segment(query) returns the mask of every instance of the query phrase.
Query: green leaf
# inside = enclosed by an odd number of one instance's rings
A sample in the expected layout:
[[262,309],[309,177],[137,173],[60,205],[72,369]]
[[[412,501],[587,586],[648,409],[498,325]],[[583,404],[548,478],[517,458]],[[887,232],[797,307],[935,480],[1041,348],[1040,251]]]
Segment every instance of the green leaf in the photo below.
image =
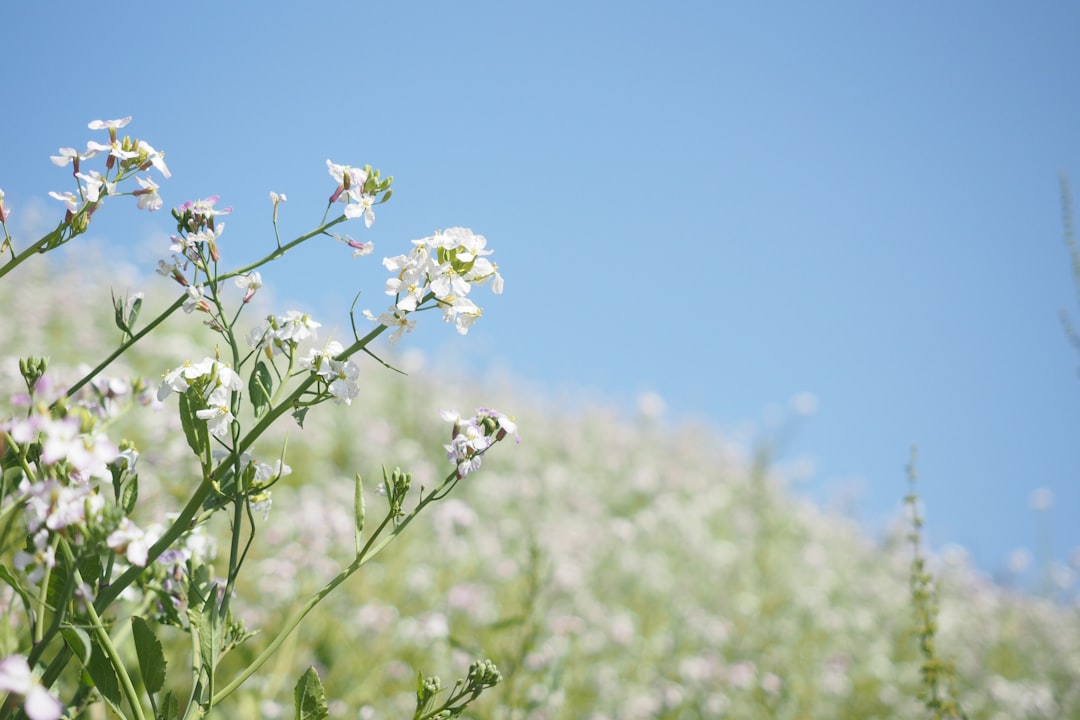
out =
[[365,505],[362,480],[360,473],[356,473],[355,477],[354,502],[355,534],[355,546],[357,557],[360,553],[362,548],[361,540],[365,521]]
[[134,325],[141,310],[143,299],[137,296],[132,303],[131,311],[127,321],[129,328]]
[[265,363],[258,360],[249,381],[249,396],[257,418],[269,410],[271,405],[271,393],[273,386],[273,379]]
[[129,334],[129,328],[124,318],[124,302],[122,298],[118,300],[114,295],[112,299],[114,307],[114,317],[116,326],[126,335]]
[[121,492],[121,506],[124,511],[125,515],[130,515],[135,507],[138,496],[138,475],[131,475],[128,481],[124,486]]
[[101,556],[94,554],[88,554],[79,561],[78,566],[78,570],[83,580],[93,585],[102,580],[103,570],[101,562]]
[[97,642],[92,642],[92,651],[89,663],[85,667],[93,683],[104,698],[115,705],[119,705],[121,701],[121,696],[119,684],[115,671],[105,652],[100,647]]
[[61,628],[61,633],[68,647],[84,666],[88,664],[91,658],[92,650],[92,645],[89,634],[83,629],[77,627],[69,626]]
[[21,598],[28,614],[31,612],[31,601],[26,591],[22,586],[18,579],[5,564],[0,564],[0,579],[10,586]]
[[202,609],[202,616],[200,624],[200,654],[203,666],[209,677],[214,676],[218,658],[221,652],[222,642],[222,625],[217,602],[217,585],[213,584],[209,589],[208,597]]
[[198,409],[203,409],[193,404],[187,392],[180,394],[179,404],[181,424],[188,443],[195,455],[201,458],[205,450],[209,445],[209,435],[206,423],[195,416]]
[[156,720],[179,720],[179,715],[178,702],[173,692],[169,690],[164,697],[164,699],[159,708]]
[[296,711],[295,720],[322,720],[329,715],[324,690],[317,672],[313,666],[302,675],[295,688],[294,692]]
[[166,662],[161,645],[146,620],[139,616],[132,616],[131,620],[134,641],[140,669],[146,690],[151,694],[157,693],[164,686]]
[[295,410],[292,414],[293,417],[301,428],[303,428],[303,423],[306,416],[310,407],[303,407]]

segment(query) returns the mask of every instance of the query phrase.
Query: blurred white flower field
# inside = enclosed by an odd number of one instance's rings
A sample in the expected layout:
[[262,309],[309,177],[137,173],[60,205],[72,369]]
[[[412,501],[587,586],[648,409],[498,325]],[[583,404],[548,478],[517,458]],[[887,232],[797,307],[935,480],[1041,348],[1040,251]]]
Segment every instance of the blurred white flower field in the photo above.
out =
[[[520,446],[485,459],[484,471],[467,477],[391,548],[320,605],[268,665],[221,708],[222,717],[291,718],[293,683],[309,664],[319,668],[333,717],[398,718],[413,712],[419,667],[463,674],[474,657],[492,657],[504,681],[467,710],[467,717],[508,719],[925,718],[910,580],[911,547],[904,527],[885,540],[867,537],[851,520],[826,513],[792,495],[755,448],[742,447],[710,430],[644,416],[635,421],[599,405],[571,415],[545,406],[514,388],[466,387],[436,366],[404,378],[372,362],[361,365],[351,405],[334,406],[287,430],[290,475],[274,488],[268,514],[258,527],[235,605],[252,628],[278,625],[353,557],[353,472],[364,473],[369,507],[386,501],[373,490],[386,461],[412,473],[414,486],[435,484],[447,462],[440,449],[451,437],[438,411],[472,402],[513,409],[522,439]],[[937,654],[956,665],[960,703],[970,718],[1080,718],[1080,615],[1076,606],[996,586],[961,557],[930,556],[939,591]],[[49,365],[62,373],[105,356],[104,338],[116,336],[108,292],[83,270],[61,270],[42,261],[17,284],[1,284],[4,392],[19,388],[18,358],[49,348],[70,351]],[[153,425],[121,427],[156,467],[174,468],[169,477],[142,477],[140,506],[171,512],[195,470],[176,418]],[[202,357],[195,346],[198,318],[177,315],[155,342],[130,354],[131,370],[154,381],[180,357]],[[258,635],[226,660],[240,668],[263,648]],[[161,638],[175,658],[185,637],[162,630]],[[147,289],[147,307],[174,300]],[[267,453],[275,453],[280,436],[267,439]],[[112,390],[122,395],[124,378],[115,376]]]

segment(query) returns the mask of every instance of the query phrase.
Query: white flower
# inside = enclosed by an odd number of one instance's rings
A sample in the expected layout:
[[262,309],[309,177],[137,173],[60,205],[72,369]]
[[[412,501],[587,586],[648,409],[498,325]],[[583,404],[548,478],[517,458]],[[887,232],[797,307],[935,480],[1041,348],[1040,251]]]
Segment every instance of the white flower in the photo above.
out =
[[163,200],[158,193],[159,186],[149,177],[144,178],[136,176],[136,181],[142,188],[132,192],[138,198],[136,206],[140,209],[145,209],[152,212],[159,210],[163,205]]
[[64,710],[63,705],[54,697],[48,691],[32,673],[26,657],[19,655],[11,655],[0,662],[0,691],[16,694],[24,697],[23,710],[31,720],[59,720]]
[[97,155],[97,151],[89,148],[84,153],[80,154],[73,148],[60,148],[58,156],[49,156],[54,165],[61,167],[74,163],[78,166],[81,161],[92,158]]
[[355,382],[359,375],[359,368],[350,360],[345,361],[331,361],[331,365],[334,371],[334,378],[328,389],[338,404],[351,404],[351,399],[359,395],[359,385]]
[[124,118],[111,120],[98,120],[92,121],[88,124],[88,128],[94,130],[99,130],[104,129],[113,130],[123,128],[130,122],[132,118],[130,115]]
[[299,361],[300,366],[312,372],[328,382],[332,381],[335,376],[336,372],[332,365],[334,357],[343,352],[344,348],[341,343],[335,340],[330,340],[324,350],[320,351],[313,348],[309,350],[308,355]]
[[115,193],[115,183],[109,183],[96,171],[91,171],[89,174],[77,173],[76,177],[82,180],[86,183],[85,188],[85,193],[89,202],[94,203],[98,201],[103,195],[110,195]]
[[343,191],[348,190],[355,186],[362,188],[367,179],[367,174],[364,170],[345,165],[334,164],[328,158],[326,162],[330,176],[338,183],[338,189],[331,197],[331,201],[347,202],[349,198]]
[[457,330],[462,335],[467,334],[468,330],[482,314],[482,309],[467,298],[460,298],[450,297],[442,306],[445,323],[454,322]]
[[246,290],[242,302],[246,303],[250,301],[256,291],[262,287],[262,281],[261,274],[257,271],[253,271],[249,273],[237,276],[234,280],[236,286]]
[[60,419],[42,418],[39,426],[43,434],[42,447],[42,461],[51,464],[64,460],[69,464],[71,477],[81,482],[87,482],[90,477],[107,478],[111,476],[106,465],[115,459],[119,451],[105,436],[84,434],[80,432],[80,421],[73,417]]
[[188,286],[185,291],[187,296],[182,307],[183,311],[188,314],[196,310],[200,310],[206,312],[210,312],[210,306],[204,295],[203,286]]
[[144,170],[151,166],[155,167],[167,179],[171,178],[171,174],[164,161],[164,153],[155,150],[150,144],[140,140],[138,144],[138,149],[141,154],[145,154],[148,157],[141,167]]
[[407,312],[396,307],[392,306],[387,310],[376,317],[369,310],[365,310],[363,313],[366,318],[379,323],[389,328],[395,328],[388,339],[392,344],[396,344],[404,333],[411,332],[415,325],[415,321],[407,318]]
[[223,388],[230,391],[237,392],[243,389],[243,380],[231,367],[212,358],[205,358],[197,363],[186,362],[179,368],[169,371],[165,374],[159,387],[157,396],[159,401],[163,400],[172,392],[183,393],[203,378],[212,379],[215,382],[208,382],[204,394],[208,398],[217,388]]
[[190,387],[191,381],[210,373],[212,360],[207,358],[198,363],[187,362],[179,368],[170,371],[165,374],[159,388],[157,396],[158,400],[163,400],[172,392],[184,393]]
[[116,552],[123,553],[129,562],[140,567],[145,567],[148,558],[149,542],[144,532],[125,516],[121,521],[119,528],[110,534],[106,540],[108,547]]
[[344,215],[349,218],[364,217],[366,227],[370,228],[374,222],[375,216],[373,207],[374,197],[359,190],[355,186],[346,194],[355,201],[350,203],[344,209]]
[[79,199],[71,192],[58,193],[51,190],[48,194],[55,199],[65,203],[67,211],[73,214],[77,213],[79,208]]
[[56,566],[54,549],[49,541],[49,531],[43,528],[32,536],[33,544],[33,553],[22,550],[17,551],[14,556],[14,567],[21,572],[26,572],[28,568],[33,568],[27,575],[28,581],[33,584],[40,582],[43,578],[47,569]]
[[285,315],[276,318],[276,328],[273,337],[283,342],[290,342],[296,344],[314,335],[314,330],[321,326],[320,322],[315,321],[309,316],[298,311],[288,311]]
[[196,417],[207,422],[209,432],[217,437],[224,437],[228,435],[234,417],[229,406],[230,396],[225,387],[216,387],[210,395],[207,408],[196,412]]

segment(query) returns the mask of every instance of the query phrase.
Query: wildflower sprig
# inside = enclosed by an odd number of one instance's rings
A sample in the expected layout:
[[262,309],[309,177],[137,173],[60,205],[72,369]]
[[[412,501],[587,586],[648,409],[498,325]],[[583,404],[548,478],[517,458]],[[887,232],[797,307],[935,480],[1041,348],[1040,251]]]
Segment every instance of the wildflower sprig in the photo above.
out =
[[910,491],[905,500],[909,510],[911,527],[909,538],[912,548],[910,584],[916,623],[915,633],[917,637],[922,658],[920,669],[922,683],[921,696],[933,720],[967,720],[958,701],[956,687],[956,672],[953,664],[942,658],[937,649],[938,614],[937,593],[933,578],[926,566],[926,560],[921,548],[922,528],[924,524],[915,487],[917,475],[916,466],[916,452],[913,447],[907,470]]
[[[59,167],[71,166],[75,185],[74,191],[50,192],[51,197],[63,203],[65,208],[64,218],[53,231],[16,254],[6,224],[9,211],[3,207],[3,193],[0,191],[0,219],[4,224],[5,236],[0,250],[10,251],[11,259],[0,268],[1,278],[34,254],[54,250],[87,230],[93,216],[109,196],[131,195],[137,198],[137,208],[153,212],[162,205],[157,183],[148,175],[137,175],[152,168],[167,179],[171,174],[164,160],[164,154],[146,142],[129,136],[119,137],[117,131],[129,124],[131,117],[114,120],[94,120],[87,126],[92,130],[105,130],[108,135],[108,143],[89,141],[84,151],[80,152],[70,147],[60,148],[57,155],[51,157],[53,164]],[[85,163],[101,154],[105,157],[103,171],[85,167]],[[129,192],[120,192],[119,186],[132,179],[140,187]]]
[[470,665],[466,678],[457,680],[440,706],[434,707],[439,694],[445,690],[438,676],[426,678],[418,675],[417,702],[413,720],[444,720],[460,716],[470,702],[478,698],[483,691],[495,686],[502,681],[502,676],[495,664],[488,660],[477,660]]
[[[433,264],[424,266],[422,300],[395,307],[395,317],[348,344],[332,339],[317,345],[319,322],[299,310],[267,315],[263,323],[243,329],[244,313],[263,284],[260,268],[319,235],[343,240],[357,258],[370,254],[374,245],[330,232],[337,225],[354,218],[372,226],[376,207],[390,199],[392,179],[371,168],[326,163],[335,186],[318,227],[284,244],[278,233],[278,213],[285,194],[270,193],[275,244],[264,257],[242,268],[223,270],[228,254],[225,217],[234,209],[218,206],[218,196],[186,202],[171,210],[176,230],[157,272],[180,286],[181,296],[140,327],[145,294],[112,295],[110,313],[121,334],[119,347],[72,384],[55,383],[48,359],[32,356],[20,361],[26,410],[0,422],[0,518],[24,526],[27,537],[0,578],[21,598],[27,611],[25,652],[0,660],[0,690],[11,693],[31,720],[56,720],[65,710],[73,715],[100,701],[115,715],[136,718],[205,715],[254,674],[323,597],[383,550],[425,507],[445,496],[513,426],[500,414],[482,414],[466,423],[474,437],[456,450],[462,459],[435,489],[413,488],[410,474],[396,469],[384,478],[383,489],[391,501],[385,517],[373,531],[364,527],[363,486],[357,474],[355,560],[286,623],[250,665],[222,687],[217,678],[220,659],[253,635],[233,614],[237,580],[260,525],[270,517],[272,487],[290,473],[284,443],[277,457],[257,458],[254,446],[287,413],[302,425],[306,412],[326,402],[349,405],[367,378],[355,357],[388,328],[398,332],[410,313],[439,305],[463,334],[480,313],[459,302],[474,284],[502,284],[482,237],[455,227],[439,242],[417,241],[415,247],[433,247]],[[51,195],[65,204],[65,216],[54,231],[16,255],[6,228],[9,210],[0,191],[0,218],[11,259],[0,268],[1,278],[34,254],[55,249],[83,232],[108,196],[133,195],[138,208],[155,212],[164,204],[148,169],[170,177],[163,154],[148,143],[118,134],[131,118],[92,122],[89,129],[107,132],[107,142],[91,140],[83,151],[63,147],[51,161],[73,171],[75,190]],[[107,432],[119,415],[169,403],[175,394],[183,438],[196,463],[155,469],[159,474],[191,478],[183,508],[158,522],[136,524],[144,461],[133,442],[112,443]],[[158,383],[106,377],[113,363],[179,311],[199,315],[215,337],[213,353],[166,370]],[[190,689],[186,703],[165,687],[165,658],[152,624],[170,624],[191,635]],[[472,671],[444,708],[456,713],[494,683],[495,674]],[[219,577],[214,571],[217,544],[207,540],[207,522],[218,512],[227,513],[229,531]],[[317,676],[310,670],[297,687],[297,707],[324,707]],[[74,660],[90,680],[65,701],[64,670]],[[122,644],[133,638],[142,684],[136,684],[125,662]],[[118,612],[131,616],[130,635],[113,631]],[[15,716],[20,706],[13,701],[0,706],[0,720]],[[122,192],[122,183],[135,179],[136,188]],[[342,213],[331,219],[330,210],[341,204]]]

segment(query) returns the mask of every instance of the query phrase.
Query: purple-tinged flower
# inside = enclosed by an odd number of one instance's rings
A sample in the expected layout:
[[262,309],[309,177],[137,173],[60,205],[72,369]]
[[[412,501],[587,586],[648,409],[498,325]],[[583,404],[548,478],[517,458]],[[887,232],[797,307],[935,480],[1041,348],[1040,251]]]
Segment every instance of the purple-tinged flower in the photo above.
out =
[[31,720],[59,720],[64,710],[63,705],[54,697],[48,691],[33,674],[25,656],[19,655],[11,655],[0,662],[0,691],[8,692],[23,697],[23,710]]

